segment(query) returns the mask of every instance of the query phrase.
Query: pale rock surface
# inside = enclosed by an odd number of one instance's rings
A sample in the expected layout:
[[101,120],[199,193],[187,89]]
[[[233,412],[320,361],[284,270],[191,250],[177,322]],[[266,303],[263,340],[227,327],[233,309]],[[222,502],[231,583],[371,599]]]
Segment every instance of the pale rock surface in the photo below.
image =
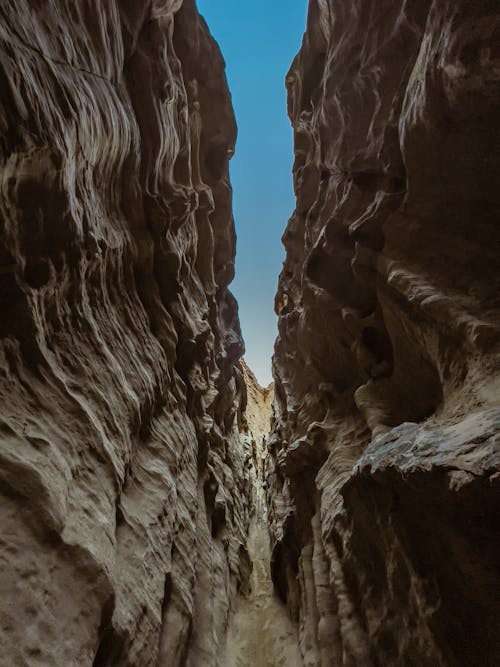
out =
[[299,626],[303,663],[311,667],[497,666],[500,654],[500,553],[499,366],[500,317],[498,268],[500,193],[500,14],[498,2],[458,0],[311,0],[304,43],[288,74],[289,110],[295,137],[294,175],[298,205],[283,237],[287,253],[276,300],[280,331],[274,359],[276,410],[268,460],[273,582]]
[[244,359],[240,359],[240,366],[244,381],[243,398],[241,408],[241,412],[244,418],[240,425],[240,432],[242,436],[247,466],[251,475],[253,490],[252,496],[255,512],[259,518],[266,519],[266,507],[264,487],[265,479],[265,461],[267,454],[267,440],[271,426],[272,409],[274,398],[274,386],[272,382],[267,388],[261,387],[253,373],[246,363]]
[[235,245],[228,166],[237,134],[221,56],[192,0],[68,0],[52,1],[19,0],[0,4],[0,301],[0,665],[7,667],[135,667],[218,666],[231,602],[248,577],[247,537],[251,488],[236,424],[243,376],[235,364],[242,351],[236,304],[227,287],[232,279]]
[[261,387],[256,377],[246,363],[243,357],[239,363],[242,373],[244,381],[246,401],[244,402],[243,411],[247,424],[248,431],[258,447],[261,455],[265,456],[265,449],[262,445],[264,440],[268,437],[270,429],[274,396],[274,384],[272,383],[265,387]]

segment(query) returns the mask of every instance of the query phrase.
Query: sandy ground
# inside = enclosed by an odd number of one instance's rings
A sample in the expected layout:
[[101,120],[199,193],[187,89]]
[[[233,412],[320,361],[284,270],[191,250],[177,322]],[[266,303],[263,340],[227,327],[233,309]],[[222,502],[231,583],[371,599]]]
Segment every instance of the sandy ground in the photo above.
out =
[[287,615],[286,610],[274,593],[269,568],[270,556],[267,526],[261,521],[252,527],[249,538],[249,552],[253,561],[252,592],[248,599],[240,598],[230,624],[225,655],[220,667],[303,667],[295,628]]

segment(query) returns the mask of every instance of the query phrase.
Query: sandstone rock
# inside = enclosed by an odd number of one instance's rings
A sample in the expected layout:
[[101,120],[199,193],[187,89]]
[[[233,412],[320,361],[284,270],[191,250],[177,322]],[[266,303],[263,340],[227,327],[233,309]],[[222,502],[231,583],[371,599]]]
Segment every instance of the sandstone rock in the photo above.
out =
[[262,441],[269,436],[272,413],[272,409],[274,398],[274,384],[272,383],[267,387],[261,387],[258,381],[253,373],[246,363],[242,358],[239,363],[243,377],[245,390],[244,391],[245,398],[242,404],[242,409],[246,422],[246,429],[255,441],[256,445],[259,449],[260,453],[265,455],[265,449],[261,448]]
[[500,171],[500,53],[500,14],[496,3],[441,0],[391,2],[311,0],[306,35],[288,76],[289,110],[295,137],[294,175],[298,205],[283,237],[287,253],[276,300],[280,331],[274,359],[276,413],[268,461],[273,581],[300,626],[302,652],[305,665],[419,665],[494,665],[500,654],[499,573],[498,454],[499,344],[498,226]]
[[192,0],[40,2],[21,0],[0,6],[0,270],[1,274],[0,543],[0,663],[7,666],[44,667],[217,665],[231,601],[241,581],[249,514],[250,478],[244,466],[237,424],[242,376],[235,363],[243,351],[235,302],[227,287],[232,278],[235,244],[227,163],[235,144],[236,128],[220,54]]
[[265,481],[265,460],[267,456],[267,439],[271,428],[272,408],[274,397],[274,386],[272,382],[266,389],[260,386],[255,376],[244,360],[240,359],[240,366],[244,382],[243,398],[241,406],[241,412],[243,419],[239,426],[245,452],[245,457],[252,481],[252,489],[253,511],[265,518],[267,512],[264,489]]

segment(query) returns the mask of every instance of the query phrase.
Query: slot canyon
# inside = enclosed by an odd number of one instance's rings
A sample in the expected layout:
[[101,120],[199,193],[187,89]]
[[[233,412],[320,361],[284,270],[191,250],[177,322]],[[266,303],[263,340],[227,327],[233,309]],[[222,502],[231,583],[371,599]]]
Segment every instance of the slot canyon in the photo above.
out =
[[[497,0],[310,0],[302,45],[287,75],[288,109],[294,136],[296,209],[282,234],[286,255],[275,300],[278,328],[273,363],[274,383],[263,389],[246,363],[237,302],[229,289],[235,273],[236,239],[228,164],[236,147],[237,129],[223,56],[193,0],[0,0],[0,667],[500,667],[500,297],[500,8]],[[266,99],[261,100],[261,123],[266,124]]]

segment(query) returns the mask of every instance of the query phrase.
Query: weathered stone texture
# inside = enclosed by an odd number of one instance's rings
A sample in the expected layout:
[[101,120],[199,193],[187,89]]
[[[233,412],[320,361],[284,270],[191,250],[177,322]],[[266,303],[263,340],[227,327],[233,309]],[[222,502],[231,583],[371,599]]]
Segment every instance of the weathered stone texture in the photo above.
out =
[[311,0],[305,41],[288,75],[289,111],[295,133],[295,186],[298,205],[284,236],[287,255],[278,290],[279,335],[274,359],[276,412],[269,464],[274,582],[299,624],[305,665],[391,666],[494,665],[500,656],[499,491],[499,292],[498,269],[500,194],[500,14],[497,2],[460,0]]
[[236,304],[227,287],[232,279],[235,244],[227,166],[237,134],[221,56],[192,0],[18,1],[0,5],[0,360],[0,565],[0,662],[11,667],[67,667],[217,665],[231,598],[241,583],[240,559],[245,557],[249,487],[236,422],[242,377],[234,365],[242,351]]
[[266,388],[260,386],[255,376],[242,358],[240,365],[244,382],[241,410],[243,418],[240,423],[240,433],[242,437],[246,460],[252,481],[254,508],[260,516],[267,511],[263,485],[265,480],[264,462],[267,455],[267,448],[266,441],[270,431],[271,424],[272,408],[274,397],[274,387],[272,383]]

